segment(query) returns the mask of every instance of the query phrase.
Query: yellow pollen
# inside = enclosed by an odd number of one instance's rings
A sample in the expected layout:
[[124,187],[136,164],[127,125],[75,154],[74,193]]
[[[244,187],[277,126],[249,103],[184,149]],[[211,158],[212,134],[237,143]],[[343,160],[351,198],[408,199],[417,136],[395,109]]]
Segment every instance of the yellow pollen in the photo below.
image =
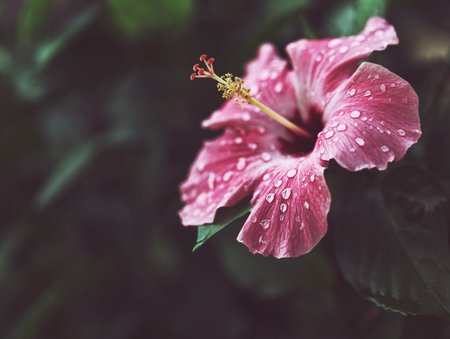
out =
[[308,138],[312,138],[312,134],[296,125],[258,100],[250,94],[250,89],[244,87],[244,80],[229,73],[227,73],[223,76],[219,76],[214,72],[213,65],[214,59],[212,58],[206,60],[206,55],[202,55],[199,59],[206,64],[207,71],[201,68],[197,64],[193,67],[195,72],[191,76],[191,81],[195,78],[212,78],[218,82],[217,87],[219,92],[222,92],[222,97],[227,100],[235,99],[235,105],[251,104],[258,108],[278,123],[287,128],[299,136]]

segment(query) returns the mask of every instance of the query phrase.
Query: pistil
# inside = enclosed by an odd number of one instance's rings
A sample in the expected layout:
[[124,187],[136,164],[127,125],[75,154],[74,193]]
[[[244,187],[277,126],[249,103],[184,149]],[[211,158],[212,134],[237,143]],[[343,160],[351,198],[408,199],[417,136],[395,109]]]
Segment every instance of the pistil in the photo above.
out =
[[207,59],[207,56],[204,54],[200,56],[200,61],[204,62],[206,69],[200,67],[198,63],[193,66],[194,73],[191,74],[190,79],[193,80],[196,78],[210,78],[215,80],[218,82],[217,87],[220,93],[222,91],[222,97],[228,100],[234,99],[237,106],[238,105],[248,103],[258,108],[274,120],[294,133],[303,138],[312,138],[313,136],[307,131],[296,125],[266,105],[261,102],[250,94],[250,89],[244,87],[244,82],[241,78],[236,77],[229,73],[227,73],[223,76],[219,76],[215,73],[213,68],[214,58]]

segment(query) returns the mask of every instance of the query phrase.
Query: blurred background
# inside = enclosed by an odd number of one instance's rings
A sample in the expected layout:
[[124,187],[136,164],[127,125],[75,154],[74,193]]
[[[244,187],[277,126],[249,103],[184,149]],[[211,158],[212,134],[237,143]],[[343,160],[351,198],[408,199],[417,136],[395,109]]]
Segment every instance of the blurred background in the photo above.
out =
[[[450,8],[448,0],[351,1],[316,0],[0,0],[0,338],[86,339],[95,338],[332,338],[450,338],[447,307],[444,315],[432,307],[412,307],[415,317],[399,314],[413,303],[390,297],[383,286],[374,297],[377,279],[368,278],[370,288],[365,289],[360,279],[351,279],[353,264],[346,266],[345,260],[365,257],[351,252],[353,244],[362,244],[355,231],[385,218],[387,207],[363,202],[370,183],[391,187],[399,181],[383,181],[391,172],[366,171],[350,175],[333,164],[327,174],[333,198],[332,212],[329,217],[330,231],[314,252],[294,260],[279,260],[252,255],[235,240],[243,219],[233,223],[192,254],[196,230],[182,227],[177,212],[181,206],[178,188],[203,140],[218,134],[200,129],[200,122],[223,102],[212,83],[188,81],[192,66],[203,52],[215,57],[218,71],[242,74],[244,64],[255,55],[259,43],[274,42],[283,56],[286,43],[302,38],[315,38],[357,33],[371,15],[384,15],[397,29],[401,44],[371,58],[409,81],[419,93],[424,137],[409,153],[406,163],[419,165],[440,183],[435,195],[446,205],[450,186],[449,138],[450,78],[449,72]],[[447,249],[448,223],[440,228]],[[387,271],[392,260],[378,266]],[[446,274],[437,277],[446,283]],[[423,218],[420,210],[413,218]],[[375,267],[362,261],[365,268]]]

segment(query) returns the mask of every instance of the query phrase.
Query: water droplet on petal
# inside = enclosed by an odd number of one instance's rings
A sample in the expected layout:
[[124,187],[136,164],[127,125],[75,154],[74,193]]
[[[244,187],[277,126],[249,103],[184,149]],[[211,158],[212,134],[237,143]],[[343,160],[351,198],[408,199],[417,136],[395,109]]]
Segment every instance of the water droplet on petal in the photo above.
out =
[[356,93],[356,88],[355,90],[354,88],[350,90],[349,93],[350,96],[354,96]]
[[291,196],[292,188],[287,188],[285,189],[281,192],[281,194],[282,198],[286,200]]
[[297,169],[290,169],[287,173],[287,177],[289,178],[293,178],[297,173]]
[[334,134],[334,132],[333,131],[329,131],[325,134],[325,138],[327,139],[331,138]]
[[238,170],[242,170],[244,169],[246,165],[246,161],[245,158],[241,158],[243,157],[239,158],[237,164],[236,163],[236,167]]
[[331,125],[332,128],[333,126],[333,128],[337,126],[338,126],[339,122],[338,121],[334,121]]
[[260,74],[259,78],[261,79],[259,80],[264,80],[262,81],[268,80],[269,76],[269,71],[268,69],[264,69]]
[[243,140],[241,137],[237,137],[234,139],[234,143],[237,144],[242,144]]
[[260,134],[265,134],[266,130],[267,129],[263,126],[258,126],[257,129]]
[[228,182],[231,178],[233,174],[233,172],[231,171],[227,171],[223,176],[223,180],[226,182]]
[[340,124],[339,126],[338,124],[337,130],[340,131],[345,131],[347,128],[348,127],[344,124]]
[[247,145],[250,150],[256,150],[258,147],[259,146],[255,143],[250,143]]
[[355,110],[351,112],[350,116],[353,118],[355,118],[355,119],[360,117],[361,113],[360,111],[356,110]]
[[360,146],[364,146],[365,142],[363,139],[358,137],[358,138],[355,139],[355,142]]
[[383,84],[381,84],[380,87],[381,92],[385,92],[386,90],[386,86]]
[[266,201],[270,203],[273,201],[275,196],[274,193],[269,193],[266,197]]
[[310,205],[308,201],[305,201],[304,203],[304,207],[307,209],[311,208],[310,207]]
[[272,158],[270,154],[266,152],[263,152],[261,155],[262,160],[266,162],[270,161]]
[[342,43],[342,40],[339,38],[335,38],[337,39],[333,39],[328,42],[328,47],[331,48],[335,47]]
[[261,220],[259,224],[265,229],[269,228],[269,227],[271,223],[270,219],[265,219]]
[[280,210],[283,214],[284,213],[286,212],[288,207],[286,203],[282,203],[280,206]]
[[371,95],[371,91],[369,90],[367,90],[364,94],[365,97],[367,97]]
[[250,121],[251,117],[249,113],[247,112],[246,112],[242,114],[242,120],[246,121]]
[[310,176],[310,181],[311,183],[315,181],[315,175],[313,174],[311,175]]
[[274,88],[275,93],[281,93],[283,89],[283,83],[281,82],[277,82]]
[[257,221],[257,217],[253,217],[251,221],[253,222],[251,223],[256,223]]
[[215,179],[215,174],[211,172],[212,173],[209,173],[207,181],[208,186],[210,190],[213,190],[214,189]]
[[399,136],[405,136],[406,133],[405,132],[403,129],[398,129],[397,132]]
[[339,53],[343,54],[347,52],[349,49],[349,47],[347,46],[341,46],[339,49]]
[[285,217],[285,215],[281,215],[280,214],[279,219],[280,222],[284,221]]
[[381,146],[381,151],[384,153],[389,152],[389,150],[390,150],[388,146],[384,145]]

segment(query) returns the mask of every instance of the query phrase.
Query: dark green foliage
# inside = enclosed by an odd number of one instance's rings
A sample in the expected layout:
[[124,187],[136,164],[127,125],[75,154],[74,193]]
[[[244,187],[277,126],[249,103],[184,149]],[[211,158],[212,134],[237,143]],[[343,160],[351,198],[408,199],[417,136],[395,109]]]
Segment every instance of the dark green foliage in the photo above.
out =
[[[450,75],[448,1],[319,0],[251,1],[79,0],[5,0],[0,4],[0,338],[16,339],[143,338],[195,338],[428,339],[449,339],[450,280],[449,223],[450,157]],[[202,52],[216,57],[219,71],[241,73],[245,62],[255,54],[258,44],[271,40],[282,54],[286,43],[301,38],[356,33],[371,15],[385,15],[397,28],[401,45],[373,55],[373,59],[410,81],[419,94],[423,135],[404,160],[383,173],[376,171],[348,172],[331,163],[326,175],[333,197],[328,234],[310,254],[286,261],[252,255],[235,239],[250,208],[246,205],[220,210],[215,225],[183,229],[177,214],[181,206],[178,188],[202,142],[217,133],[202,131],[199,123],[223,102],[212,83],[188,81],[192,66]]]

